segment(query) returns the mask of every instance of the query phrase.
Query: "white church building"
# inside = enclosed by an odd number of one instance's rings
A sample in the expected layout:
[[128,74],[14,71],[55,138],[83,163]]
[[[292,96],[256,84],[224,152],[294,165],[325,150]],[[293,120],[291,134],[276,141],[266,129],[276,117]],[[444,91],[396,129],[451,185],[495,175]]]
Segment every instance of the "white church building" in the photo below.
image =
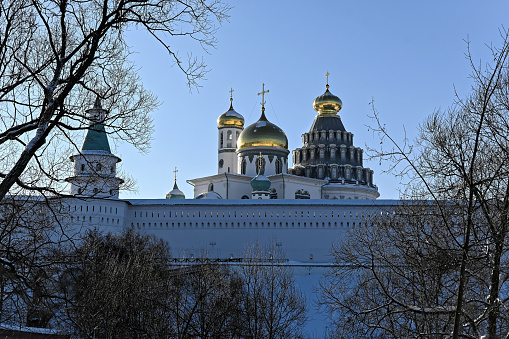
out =
[[106,230],[118,230],[128,227],[133,227],[147,233],[152,233],[168,241],[175,258],[193,258],[205,256],[212,259],[224,259],[241,258],[247,247],[256,242],[271,244],[283,250],[289,260],[302,263],[329,263],[331,245],[373,213],[387,213],[396,201],[375,200],[379,197],[378,187],[373,183],[373,170],[363,167],[363,149],[354,146],[353,134],[346,130],[338,113],[342,108],[342,101],[330,92],[328,83],[325,92],[314,100],[313,106],[317,113],[308,132],[302,133],[302,145],[292,151],[293,164],[288,164],[288,140],[283,130],[265,117],[265,87],[261,93],[261,113],[259,119],[246,127],[243,116],[234,110],[232,96],[228,111],[220,115],[217,121],[218,136],[217,143],[218,151],[217,174],[189,180],[194,187],[194,197],[189,199],[179,190],[176,177],[173,188],[164,199],[118,199],[118,190],[122,180],[117,177],[116,164],[122,160],[112,154],[103,122],[107,111],[102,108],[99,98],[88,112],[91,123],[79,154],[73,155],[74,173],[67,179],[70,184],[70,192],[75,198],[66,199],[69,224],[83,228],[95,227]]

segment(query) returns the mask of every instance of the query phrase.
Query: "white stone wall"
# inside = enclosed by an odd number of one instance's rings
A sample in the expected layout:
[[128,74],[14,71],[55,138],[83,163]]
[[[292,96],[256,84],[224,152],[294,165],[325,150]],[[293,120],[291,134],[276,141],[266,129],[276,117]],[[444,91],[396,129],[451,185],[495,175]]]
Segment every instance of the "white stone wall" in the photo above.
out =
[[208,201],[182,200],[177,202],[162,199],[146,200],[125,200],[77,199],[68,199],[69,213],[66,219],[75,225],[75,229],[83,231],[88,228],[97,228],[101,230],[117,232],[127,227],[133,227],[144,233],[153,234],[169,242],[174,257],[192,257],[206,256],[210,258],[241,258],[247,248],[257,242],[274,245],[284,250],[289,260],[304,262],[330,262],[329,254],[332,245],[346,235],[349,230],[360,225],[365,218],[375,213],[386,213],[397,201],[379,201],[375,203],[369,200],[345,201],[303,200],[298,201],[256,200],[240,200],[228,203],[221,200]]
[[251,197],[252,186],[250,185],[251,177],[232,174],[223,174],[221,175],[217,175],[191,180],[188,182],[192,182],[194,186],[194,198],[202,193],[208,192],[211,184],[213,185],[213,191],[219,194],[224,199],[240,199],[244,196]]
[[295,199],[295,193],[299,190],[304,190],[310,192],[310,199],[320,199],[321,186],[325,183],[321,180],[297,176],[291,175],[277,175],[269,177],[271,181],[271,188],[275,188],[278,195],[278,199]]
[[127,218],[129,205],[126,201],[113,199],[99,199],[89,198],[85,199],[72,198],[64,200],[67,207],[62,216],[68,224],[74,225],[75,229],[83,232],[90,228],[95,228],[106,231],[122,231],[129,223]]
[[253,201],[253,200],[227,204],[217,200],[210,204],[203,201],[169,205],[147,204],[134,204],[130,206],[127,219],[131,226],[145,232],[155,234],[169,242],[174,256],[199,256],[203,253],[210,257],[218,258],[241,257],[246,249],[255,242],[270,243],[281,247],[286,253],[289,259],[302,262],[330,262],[329,254],[332,244],[344,237],[348,230],[356,227],[367,217],[373,213],[378,213],[380,208],[387,210],[389,205],[375,205],[370,201],[358,201],[360,204],[337,204],[314,200],[302,200],[298,203],[279,202],[275,200]]

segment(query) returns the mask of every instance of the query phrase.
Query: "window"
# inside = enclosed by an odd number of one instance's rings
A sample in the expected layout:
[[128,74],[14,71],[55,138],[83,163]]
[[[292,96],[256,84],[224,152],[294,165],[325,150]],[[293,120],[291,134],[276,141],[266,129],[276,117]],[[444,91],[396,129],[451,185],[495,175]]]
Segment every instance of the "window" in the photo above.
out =
[[223,148],[223,132],[221,132],[220,135],[220,148]]
[[97,163],[99,164],[96,164],[96,171],[101,171],[101,164]]
[[245,175],[246,174],[247,164],[246,159],[243,159],[241,163],[241,174]]
[[84,172],[85,170],[85,164],[81,164],[81,172]]
[[278,157],[275,162],[275,166],[276,174],[278,174],[282,173],[282,166],[281,161]]
[[212,192],[214,190],[214,186],[213,183],[210,183],[208,186],[208,192]]
[[220,159],[218,164],[219,168],[223,168],[224,164],[224,160],[222,159]]
[[230,130],[228,131],[227,132],[227,147],[230,148],[232,147],[232,139],[233,141],[232,131]]

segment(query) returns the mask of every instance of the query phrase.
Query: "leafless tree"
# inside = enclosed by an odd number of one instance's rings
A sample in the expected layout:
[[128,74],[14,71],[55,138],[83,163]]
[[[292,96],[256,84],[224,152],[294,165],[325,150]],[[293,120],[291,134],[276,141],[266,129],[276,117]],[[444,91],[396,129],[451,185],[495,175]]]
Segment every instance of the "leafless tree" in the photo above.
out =
[[30,191],[60,193],[62,180],[69,173],[64,166],[56,166],[62,158],[61,141],[72,145],[70,151],[76,152],[74,132],[89,127],[89,118],[83,114],[83,108],[90,106],[97,95],[103,98],[110,113],[104,122],[112,135],[130,143],[142,151],[147,149],[151,136],[152,123],[149,114],[157,105],[155,97],[143,88],[133,64],[127,60],[131,51],[125,40],[126,32],[130,29],[144,30],[164,47],[178,68],[186,74],[189,86],[197,86],[197,81],[205,76],[206,70],[203,60],[192,57],[185,63],[171,45],[179,38],[192,39],[205,48],[214,46],[217,26],[226,19],[229,8],[219,0],[149,1],[131,0],[79,1],[69,0],[45,1],[1,0],[0,8],[0,201],[17,185]]
[[62,245],[69,243],[69,239],[61,239],[62,232],[67,232],[67,225],[56,223],[56,216],[61,215],[66,208],[59,199],[46,199],[42,197],[35,199],[30,196],[17,196],[16,199],[4,199],[0,204],[0,222],[2,226],[0,233],[0,322],[10,324],[25,324],[36,327],[44,327],[51,317],[41,299],[46,293],[43,282],[54,270],[53,250],[56,246],[55,239],[60,239],[57,244]]
[[251,338],[298,338],[303,335],[302,330],[306,320],[306,303],[302,293],[296,288],[293,278],[293,273],[288,266],[284,266],[284,255],[274,246],[266,247],[256,244],[245,253],[246,260],[245,265],[239,266],[239,272],[244,284],[244,294],[242,300],[242,337]]
[[64,325],[62,329],[84,338],[130,338],[153,337],[162,338],[169,337],[171,330],[168,319],[170,315],[167,299],[170,281],[168,266],[170,255],[167,243],[153,237],[141,235],[130,229],[119,235],[102,235],[96,231],[90,232],[78,247],[61,253],[62,261],[59,274],[54,278],[47,279],[48,289],[55,289],[48,296],[48,304],[52,304],[55,318],[53,322]]
[[[399,175],[408,175],[411,179],[404,197],[415,202],[425,200],[436,217],[432,220],[419,208],[399,209],[394,212],[402,217],[387,216],[386,220],[373,220],[364,228],[352,236],[359,241],[365,236],[364,247],[354,247],[360,252],[351,258],[353,266],[361,278],[346,287],[342,294],[330,293],[331,289],[326,287],[327,303],[334,309],[335,305],[344,305],[350,294],[349,289],[382,292],[377,304],[364,303],[362,298],[357,299],[358,305],[350,310],[355,319],[375,313],[369,305],[398,305],[377,322],[356,323],[365,331],[369,329],[375,333],[406,333],[406,326],[422,336],[450,335],[454,338],[485,336],[490,339],[509,336],[506,311],[507,295],[507,241],[509,202],[509,128],[509,59],[508,31],[503,30],[501,47],[491,47],[493,61],[481,67],[474,62],[470,52],[467,56],[471,63],[473,84],[471,94],[464,99],[459,97],[449,110],[435,112],[421,125],[419,138],[412,148],[405,142],[401,145],[394,141],[374,110],[375,129],[381,135],[384,146],[388,141],[392,146],[388,149],[375,151],[373,156],[393,160],[393,169]],[[384,288],[400,281],[409,282],[409,274],[417,275],[429,260],[438,263],[450,263],[436,266],[431,272],[441,272],[441,268],[451,269],[436,277],[424,275],[416,286],[426,294],[411,292],[408,300],[402,301],[406,295],[400,287],[394,289]],[[414,252],[401,251],[401,248],[427,248],[426,253],[439,253],[438,257],[433,259]],[[429,314],[442,313],[435,317],[435,328],[425,329],[422,314]],[[348,266],[346,251],[343,247],[334,253],[343,266]],[[439,283],[440,290],[434,294],[425,288],[430,282]],[[354,261],[360,256],[371,262],[371,266]],[[434,303],[426,303],[423,296],[436,298]],[[404,231],[399,237],[392,237],[391,233]],[[384,327],[385,322],[390,322],[390,327]],[[408,314],[415,317],[409,322]],[[411,266],[413,262],[419,263],[417,267]]]
[[[229,7],[220,0],[194,0],[174,1],[144,0],[84,1],[66,0],[48,1],[0,0],[0,240],[0,278],[2,303],[0,311],[2,319],[11,318],[16,314],[12,301],[40,300],[41,293],[45,293],[39,283],[45,276],[52,276],[52,270],[58,267],[58,262],[49,262],[45,254],[52,247],[57,250],[68,241],[74,241],[59,222],[65,212],[46,203],[56,196],[62,196],[66,184],[64,180],[71,172],[68,156],[80,152],[75,140],[81,140],[82,134],[93,122],[85,112],[98,96],[102,99],[103,107],[110,112],[103,122],[110,137],[130,143],[141,151],[146,151],[149,146],[152,129],[151,111],[158,106],[157,98],[144,88],[129,57],[133,50],[125,41],[127,31],[133,29],[143,30],[165,48],[169,58],[186,76],[190,88],[196,87],[207,71],[203,61],[188,54],[188,60],[183,60],[178,51],[170,47],[179,39],[192,40],[205,49],[214,46],[216,29],[228,16]],[[39,220],[33,216],[35,210],[41,210],[45,218],[52,216],[52,220]]]
[[238,338],[240,322],[240,303],[243,292],[243,281],[228,266],[215,263],[202,263],[196,262],[195,264],[173,270],[171,280],[172,292],[170,296],[171,313],[168,320],[172,323],[173,332],[171,334],[171,338]]

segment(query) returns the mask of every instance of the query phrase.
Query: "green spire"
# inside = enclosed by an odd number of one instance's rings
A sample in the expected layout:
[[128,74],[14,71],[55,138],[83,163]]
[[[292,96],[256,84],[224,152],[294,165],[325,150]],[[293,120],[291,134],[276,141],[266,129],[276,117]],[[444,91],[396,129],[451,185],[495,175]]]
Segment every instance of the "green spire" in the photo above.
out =
[[89,127],[89,128],[81,149],[83,151],[92,151],[96,150],[101,151],[105,151],[111,154],[111,151],[108,140],[104,125],[101,123],[96,123]]
[[87,112],[90,116],[92,123],[88,130],[84,141],[81,150],[84,151],[105,151],[111,153],[107,135],[103,124],[104,116],[106,112],[102,107],[101,102],[99,96],[97,96],[94,105],[92,109],[87,110]]

